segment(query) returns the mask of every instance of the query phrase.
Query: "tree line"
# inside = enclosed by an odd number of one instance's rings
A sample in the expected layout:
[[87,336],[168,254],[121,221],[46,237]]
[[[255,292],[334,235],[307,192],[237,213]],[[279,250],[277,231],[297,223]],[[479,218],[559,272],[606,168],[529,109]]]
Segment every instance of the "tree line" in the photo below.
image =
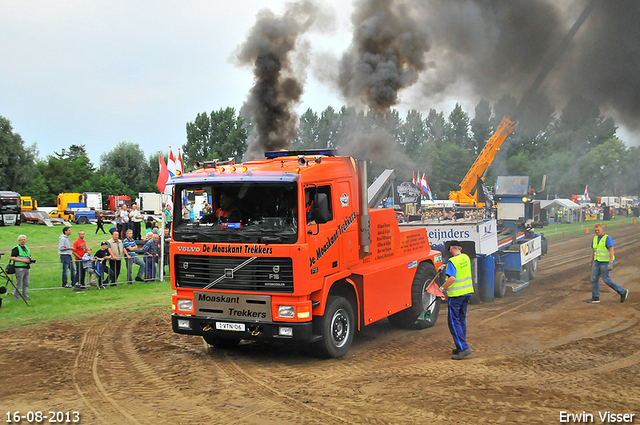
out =
[[[425,114],[417,110],[409,110],[404,117],[394,108],[383,115],[374,111],[363,112],[346,106],[337,110],[330,106],[318,113],[310,108],[300,116],[297,135],[291,144],[291,149],[337,148],[339,152],[353,154],[353,139],[358,138],[365,142],[383,132],[390,155],[377,157],[370,165],[370,179],[387,168],[394,168],[399,178],[410,181],[413,170],[425,173],[431,189],[439,199],[447,199],[449,191],[459,189],[459,184],[504,116],[516,109],[516,98],[505,95],[494,105],[483,99],[475,106],[473,118],[458,103],[447,116],[441,111],[431,109]],[[569,197],[573,194],[582,194],[587,184],[592,197],[603,195],[640,195],[640,148],[627,146],[616,135],[617,128],[613,118],[603,116],[598,107],[586,98],[575,97],[557,114],[547,98],[539,96],[518,120],[513,132],[503,144],[486,176],[487,185],[492,186],[497,176],[506,174],[531,176],[532,188],[539,189],[546,174],[546,189],[540,196],[548,194]],[[158,173],[158,153],[147,156],[137,143],[121,142],[113,149],[101,155],[98,168],[89,160],[84,145],[74,145],[41,159],[36,145],[27,146],[18,133],[14,132],[9,120],[0,116],[0,190],[13,190],[36,198],[41,205],[53,205],[59,192],[98,192],[136,197],[139,192],[155,192]],[[186,172],[194,161],[234,158],[240,160],[246,151],[252,123],[239,115],[233,107],[198,114],[193,122],[186,123],[186,141],[182,148]]]
[[[0,190],[14,190],[25,196],[33,196],[41,206],[53,206],[58,194],[64,192],[100,192],[106,195],[129,195],[134,199],[141,192],[157,192],[156,183],[159,170],[157,153],[151,155],[147,158],[138,144],[127,142],[121,142],[113,149],[101,155],[99,168],[95,166],[88,157],[84,145],[74,145],[41,159],[36,144],[27,146],[21,136],[13,130],[8,119],[0,116]],[[107,202],[108,198],[104,196],[102,201]]]

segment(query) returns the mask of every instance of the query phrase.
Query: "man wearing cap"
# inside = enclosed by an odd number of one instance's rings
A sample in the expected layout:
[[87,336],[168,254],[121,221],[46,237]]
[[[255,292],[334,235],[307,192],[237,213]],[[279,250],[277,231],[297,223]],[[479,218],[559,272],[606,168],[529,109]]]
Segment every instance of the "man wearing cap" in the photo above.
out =
[[449,260],[446,268],[446,272],[447,279],[440,289],[444,292],[446,291],[448,298],[448,325],[456,347],[453,351],[452,359],[457,360],[461,360],[472,353],[466,341],[466,314],[469,301],[473,293],[473,282],[471,270],[470,259],[466,254],[462,253],[462,248],[460,242],[456,240],[452,240],[449,244],[449,251],[452,256]]

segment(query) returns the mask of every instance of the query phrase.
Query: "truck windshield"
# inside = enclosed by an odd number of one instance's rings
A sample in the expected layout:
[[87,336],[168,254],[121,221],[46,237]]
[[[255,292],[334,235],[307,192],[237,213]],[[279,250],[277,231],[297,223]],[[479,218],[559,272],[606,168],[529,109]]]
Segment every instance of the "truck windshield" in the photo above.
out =
[[242,182],[244,183],[218,183],[195,186],[176,186],[174,201],[174,239],[178,241],[257,243],[292,243],[297,241],[297,183]]
[[529,180],[529,176],[498,176],[496,183],[495,191],[495,195],[526,195],[528,192]]
[[19,198],[9,197],[0,197],[0,212],[16,213],[20,212],[20,202]]

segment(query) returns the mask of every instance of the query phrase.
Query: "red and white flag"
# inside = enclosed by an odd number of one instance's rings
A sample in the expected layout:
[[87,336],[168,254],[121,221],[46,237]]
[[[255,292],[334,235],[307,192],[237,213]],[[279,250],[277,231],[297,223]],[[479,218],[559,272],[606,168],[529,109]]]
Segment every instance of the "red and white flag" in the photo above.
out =
[[164,193],[166,188],[166,184],[169,178],[168,170],[164,160],[160,152],[159,152],[159,175],[157,181],[157,187],[160,192]]
[[590,199],[588,191],[588,185],[586,185],[584,195],[584,199],[588,202],[590,202]]
[[427,292],[437,297],[439,297],[444,300],[445,299],[445,295],[440,289],[434,278],[434,280],[432,280],[430,284],[427,286],[426,291]]
[[169,147],[170,152],[169,157],[167,164],[167,168],[169,175],[170,178],[175,176],[177,168],[176,165],[171,147]]
[[423,191],[423,194],[427,194],[429,197],[431,201],[433,201],[433,197],[430,188],[426,179],[426,173],[422,175],[422,178],[420,182],[420,186]]
[[179,147],[178,149],[179,153],[178,154],[178,158],[176,166],[177,166],[177,170],[182,174],[184,173],[183,162],[181,155],[181,152]]

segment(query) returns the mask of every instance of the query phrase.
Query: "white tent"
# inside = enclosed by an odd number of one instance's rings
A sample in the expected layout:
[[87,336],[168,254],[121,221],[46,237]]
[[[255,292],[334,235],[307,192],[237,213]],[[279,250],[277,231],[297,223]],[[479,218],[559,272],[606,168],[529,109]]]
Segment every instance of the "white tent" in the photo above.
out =
[[541,208],[546,209],[557,209],[561,208],[574,209],[581,209],[582,207],[578,204],[568,199],[556,199],[552,200],[541,200]]

